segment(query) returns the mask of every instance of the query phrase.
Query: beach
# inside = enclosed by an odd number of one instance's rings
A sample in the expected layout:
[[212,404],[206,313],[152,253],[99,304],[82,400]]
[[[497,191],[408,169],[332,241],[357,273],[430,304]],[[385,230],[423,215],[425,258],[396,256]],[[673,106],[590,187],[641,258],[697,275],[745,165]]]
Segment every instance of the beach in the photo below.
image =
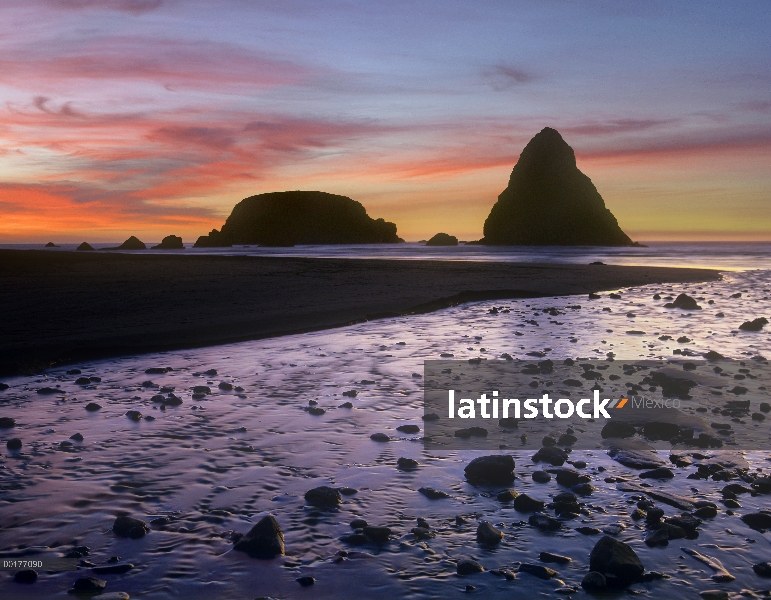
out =
[[370,260],[241,256],[120,254],[0,250],[0,310],[7,318],[0,347],[0,374],[25,372],[80,360],[214,345],[342,326],[383,317],[428,312],[468,301],[574,295],[656,283],[689,283],[717,280],[720,276],[716,270],[609,265],[531,264],[462,261]]

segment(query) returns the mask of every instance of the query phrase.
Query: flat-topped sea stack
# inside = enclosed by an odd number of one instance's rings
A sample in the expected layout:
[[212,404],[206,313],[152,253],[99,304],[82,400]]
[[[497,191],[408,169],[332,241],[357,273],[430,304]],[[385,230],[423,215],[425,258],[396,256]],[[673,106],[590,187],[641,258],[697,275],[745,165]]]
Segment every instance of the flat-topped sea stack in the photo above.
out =
[[256,244],[264,246],[291,246],[297,244],[350,244],[395,243],[404,241],[397,234],[396,224],[381,219],[372,219],[360,203],[347,197],[318,191],[288,191],[262,194],[246,198],[236,205],[220,231],[214,229],[208,236],[200,236],[194,247],[208,247],[229,246],[235,244]]
[[529,141],[513,169],[508,186],[499,196],[484,224],[484,237],[481,241],[485,245],[568,246],[629,246],[636,245],[620,228],[615,217],[605,206],[603,199],[589,178],[577,168],[574,151],[555,129],[546,127]]

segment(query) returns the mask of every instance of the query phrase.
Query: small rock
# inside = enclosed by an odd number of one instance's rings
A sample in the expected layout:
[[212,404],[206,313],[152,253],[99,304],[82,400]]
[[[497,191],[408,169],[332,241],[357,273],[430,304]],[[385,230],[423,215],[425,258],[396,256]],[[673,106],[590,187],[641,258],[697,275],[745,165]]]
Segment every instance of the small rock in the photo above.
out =
[[539,559],[544,562],[551,562],[561,564],[566,564],[572,561],[572,558],[565,556],[545,551],[544,551],[539,554]]
[[327,486],[321,486],[307,491],[304,497],[308,504],[319,507],[334,507],[342,503],[342,498],[340,492],[335,488]]
[[762,577],[771,578],[771,563],[767,562],[761,562],[753,565],[753,570],[757,575]]
[[526,563],[522,563],[519,568],[519,572],[523,572],[537,577],[541,579],[546,580],[557,576],[558,572],[545,566]]
[[535,455],[532,458],[533,462],[546,462],[554,466],[561,466],[568,460],[568,453],[564,450],[556,446],[551,446],[549,447],[543,447],[537,451]]
[[502,540],[504,536],[503,532],[499,530],[487,521],[482,521],[478,527],[477,532],[477,541],[482,544],[493,545],[498,543]]
[[315,577],[309,576],[303,576],[296,579],[297,583],[298,583],[303,587],[308,587],[313,585],[316,581]]
[[607,582],[605,576],[601,573],[595,571],[591,571],[585,575],[582,581],[581,586],[584,590],[590,593],[595,592],[601,592],[605,590],[607,586]]
[[78,442],[82,442],[84,440],[84,436],[80,433],[75,433],[68,439],[73,440]]
[[34,570],[31,569],[27,569],[16,572],[14,576],[14,581],[18,583],[25,583],[27,584],[34,583],[38,577],[38,573]]
[[544,531],[557,531],[562,527],[562,523],[559,520],[544,514],[534,514],[529,517],[528,522],[530,525]]
[[461,559],[457,564],[457,574],[462,575],[470,575],[482,572],[485,570],[478,562],[470,559]]
[[125,413],[125,414],[128,418],[136,422],[142,419],[142,413],[138,411],[134,410],[130,410]]
[[389,442],[391,438],[386,434],[384,433],[375,433],[370,436],[370,439],[377,442]]
[[548,483],[551,479],[551,475],[543,471],[534,471],[532,475],[533,481],[537,483]]
[[92,577],[85,577],[79,578],[74,582],[72,589],[77,592],[97,592],[103,590],[106,586],[106,581]]
[[627,544],[605,535],[595,545],[590,554],[590,570],[604,574],[613,576],[622,587],[638,581],[643,574],[645,569],[639,558],[632,548]]
[[746,525],[755,530],[762,530],[771,529],[771,513],[767,512],[759,512],[755,513],[750,513],[741,517],[741,519]]
[[699,593],[704,600],[729,600],[729,593],[724,590],[706,590]]
[[534,498],[526,494],[519,494],[514,500],[514,509],[520,512],[534,512],[544,510],[545,502]]
[[100,410],[103,407],[97,403],[93,402],[89,402],[85,407],[85,411],[86,410],[91,412]]
[[112,529],[115,534],[120,537],[129,537],[133,539],[141,538],[150,531],[146,523],[141,520],[126,516],[120,516],[115,519]]
[[764,317],[760,317],[755,319],[751,321],[746,321],[742,323],[739,327],[740,330],[747,331],[756,332],[761,330],[764,325],[768,324],[768,320]]
[[93,567],[92,570],[95,574],[99,575],[112,574],[122,574],[127,572],[133,569],[135,565],[128,563],[124,563],[122,564],[118,564],[103,566]]
[[517,491],[512,489],[508,489],[498,493],[497,500],[501,502],[509,502],[517,498],[519,495]]
[[667,303],[663,306],[666,308],[676,308],[686,310],[701,310],[701,307],[697,303],[695,299],[691,297],[684,293],[680,293],[674,301],[670,303]]
[[674,473],[670,469],[665,467],[663,467],[640,473],[639,477],[643,479],[670,479],[674,477]]
[[273,516],[269,515],[262,518],[249,532],[238,539],[234,546],[234,550],[245,552],[259,558],[272,558],[278,555],[284,555],[285,550],[284,545],[284,536],[278,523]]
[[9,440],[8,440],[6,444],[8,450],[20,450],[22,447],[22,441],[18,438],[13,438]]
[[4,417],[0,418],[0,428],[5,429],[11,428],[15,426],[16,422],[16,420],[12,418],[8,417]]
[[403,433],[412,434],[420,432],[420,427],[416,425],[401,425],[395,429]]
[[402,470],[412,470],[416,469],[419,465],[418,461],[410,458],[400,457],[397,461],[397,467]]
[[601,436],[603,439],[612,438],[626,438],[634,436],[636,433],[635,427],[626,423],[614,421],[610,421],[605,424],[601,432]]
[[438,499],[449,498],[450,496],[449,494],[443,491],[439,490],[429,487],[421,487],[418,491],[429,499],[434,500]]
[[514,469],[515,465],[513,457],[509,455],[491,455],[475,458],[465,467],[464,472],[467,479],[473,483],[486,483],[494,485],[505,485],[514,481]]
[[391,529],[387,527],[367,526],[363,527],[363,532],[370,540],[380,543],[384,543],[388,541],[390,537],[391,533]]

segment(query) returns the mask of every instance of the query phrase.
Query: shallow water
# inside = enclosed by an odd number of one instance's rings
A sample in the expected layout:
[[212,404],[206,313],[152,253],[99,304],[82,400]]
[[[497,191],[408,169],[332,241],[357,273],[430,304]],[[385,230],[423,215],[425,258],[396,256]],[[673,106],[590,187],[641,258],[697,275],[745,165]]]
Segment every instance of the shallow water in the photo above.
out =
[[[347,245],[300,245],[289,248],[276,248],[253,246],[236,246],[229,248],[193,248],[191,244],[185,244],[185,250],[165,250],[125,251],[131,253],[198,255],[218,255],[382,259],[416,260],[420,259],[505,262],[585,264],[596,261],[619,265],[677,266],[713,268],[727,270],[771,269],[771,242],[718,242],[678,243],[649,242],[647,247],[493,247],[462,244],[456,247],[429,247],[418,243]],[[0,249],[42,249],[42,244],[0,244]],[[72,251],[80,244],[62,244],[56,248],[44,249],[49,252]],[[92,244],[98,249],[119,245],[114,244]]]
[[[509,568],[517,561],[538,563],[538,552],[548,550],[573,557],[569,565],[550,565],[567,585],[578,585],[588,569],[588,554],[599,536],[583,536],[573,529],[582,524],[601,528],[618,521],[626,528],[616,537],[633,545],[647,570],[661,571],[672,578],[631,586],[654,597],[694,597],[701,589],[764,590],[771,584],[752,573],[752,564],[769,559],[771,536],[748,529],[738,516],[768,506],[768,497],[743,495],[735,517],[722,511],[702,525],[697,540],[678,540],[663,548],[643,545],[645,526],[630,519],[635,494],[621,492],[603,478],[617,475],[637,482],[637,471],[621,466],[601,451],[575,451],[570,457],[585,460],[597,490],[585,500],[590,514],[567,522],[561,532],[544,534],[526,524],[528,516],[496,501],[497,488],[474,487],[465,481],[462,468],[474,457],[490,451],[424,451],[420,436],[400,434],[397,425],[422,423],[422,362],[452,352],[456,358],[497,357],[504,351],[519,359],[536,350],[554,359],[574,357],[626,359],[672,357],[675,348],[700,354],[712,349],[737,360],[771,355],[769,332],[738,332],[741,321],[770,314],[770,271],[726,273],[724,280],[707,284],[658,285],[622,290],[622,299],[569,297],[506,301],[509,313],[489,314],[490,303],[473,303],[429,314],[371,322],[335,330],[193,350],[98,361],[74,366],[102,381],[80,387],[63,367],[38,376],[5,379],[10,388],[0,393],[0,416],[17,419],[17,426],[2,431],[2,440],[19,436],[25,444],[20,452],[3,451],[0,467],[0,554],[64,555],[73,545],[89,545],[93,564],[101,564],[115,554],[136,567],[124,575],[104,575],[108,591],[126,591],[136,598],[372,597],[447,598],[466,596],[466,585],[475,585],[475,594],[514,593],[553,597],[561,583],[520,573],[512,582],[488,572],[464,578],[454,574],[457,559],[475,557],[486,569]],[[231,532],[245,532],[267,513],[275,515],[286,536],[287,556],[265,562],[232,550]],[[34,585],[13,584],[11,572],[0,573],[0,597],[64,597],[76,577],[92,574],[85,568],[80,572],[42,573]],[[716,502],[720,509],[722,482],[685,479],[694,468],[674,468],[675,479],[656,483],[657,488]],[[514,452],[518,490],[544,500],[564,490],[554,482],[533,483],[532,451]],[[340,540],[356,517],[394,529],[391,543],[350,547]],[[172,522],[138,540],[116,538],[109,528],[118,513],[147,520],[168,515]],[[324,511],[305,506],[303,493],[322,484],[358,489],[335,510]],[[730,584],[711,582],[712,571],[680,550],[684,546],[718,558],[737,579]],[[683,290],[697,297],[704,310],[689,312],[666,309],[652,294],[675,295]],[[481,517],[501,527],[504,541],[492,550],[476,544],[476,528]],[[151,399],[159,389],[141,385],[150,379],[154,385],[173,387],[184,403],[161,411]],[[532,325],[533,310],[578,304],[583,308]],[[418,542],[410,532],[418,516],[427,519],[438,535]],[[748,453],[751,466],[768,473],[770,452]],[[445,491],[452,497],[431,501],[416,491],[425,485]],[[416,458],[422,465],[413,473],[396,470],[398,457]],[[209,385],[213,393],[196,400],[190,396],[194,385]],[[328,412],[318,417],[303,410],[314,399]],[[310,588],[301,588],[294,579],[310,574],[318,581]],[[156,418],[134,422],[124,415],[130,409]],[[162,375],[146,375],[145,368],[169,366],[175,370]],[[242,393],[217,389],[221,380],[245,388]],[[394,440],[381,444],[369,438],[375,432],[388,433]],[[657,339],[664,334],[691,338],[686,344]],[[78,431],[86,438],[69,446],[60,445]],[[59,386],[62,394],[40,395],[36,390]],[[91,401],[103,406],[94,413],[83,409]],[[351,552],[345,560],[334,561],[339,550]],[[628,329],[644,330],[646,335],[625,335]],[[669,517],[679,511],[659,503]],[[341,394],[354,388],[359,393],[352,399]],[[355,408],[337,408],[348,399]],[[456,526],[456,514],[469,522]],[[216,368],[217,376],[199,374]]]

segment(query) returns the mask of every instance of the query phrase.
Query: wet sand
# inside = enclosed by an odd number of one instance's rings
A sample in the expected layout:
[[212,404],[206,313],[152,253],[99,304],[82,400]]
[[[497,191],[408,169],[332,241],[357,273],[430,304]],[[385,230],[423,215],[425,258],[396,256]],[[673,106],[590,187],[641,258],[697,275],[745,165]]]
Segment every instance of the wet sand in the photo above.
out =
[[571,295],[656,283],[697,282],[719,279],[719,273],[714,270],[631,266],[375,260],[216,256],[146,255],[0,250],[0,313],[4,315],[3,334],[0,343],[0,374],[21,373],[85,359],[207,346],[335,327],[390,316],[427,312],[469,301]]

